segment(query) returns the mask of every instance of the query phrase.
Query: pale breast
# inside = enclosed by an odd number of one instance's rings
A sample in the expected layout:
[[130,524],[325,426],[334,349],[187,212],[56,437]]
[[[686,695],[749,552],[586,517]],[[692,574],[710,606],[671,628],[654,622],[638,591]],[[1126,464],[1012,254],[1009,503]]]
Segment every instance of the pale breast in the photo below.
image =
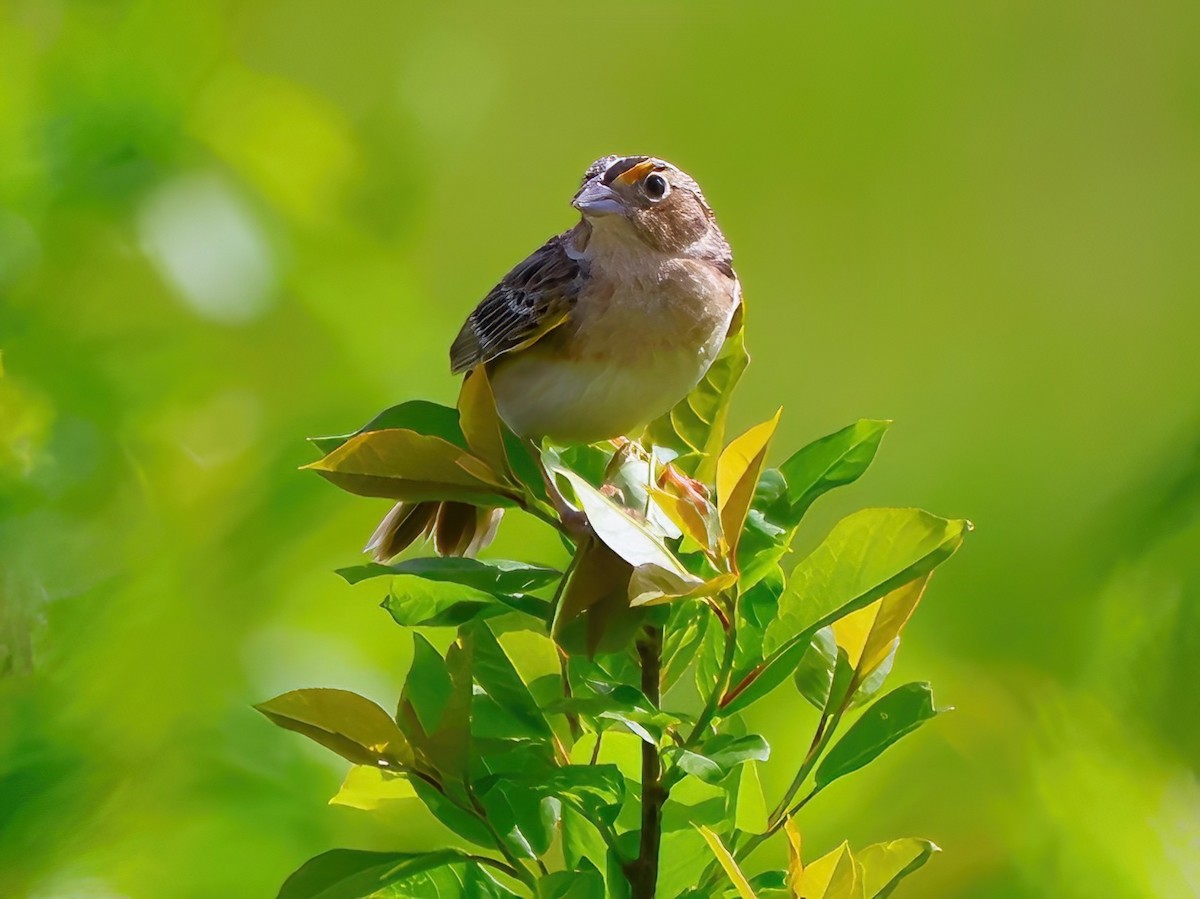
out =
[[517,433],[569,442],[589,442],[626,434],[667,411],[693,388],[710,366],[720,348],[738,301],[736,282],[713,264],[693,259],[658,259],[651,265],[636,263],[605,267],[606,277],[591,279],[580,294],[570,320],[530,347],[496,361],[491,376],[500,414]]

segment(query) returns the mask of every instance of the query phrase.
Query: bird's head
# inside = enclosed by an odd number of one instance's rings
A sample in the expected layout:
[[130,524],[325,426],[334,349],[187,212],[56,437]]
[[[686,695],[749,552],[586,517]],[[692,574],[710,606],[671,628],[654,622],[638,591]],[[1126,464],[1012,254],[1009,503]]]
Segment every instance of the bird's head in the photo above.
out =
[[586,171],[580,188],[573,200],[573,205],[593,227],[618,230],[655,249],[666,252],[678,252],[699,242],[716,229],[714,216],[694,179],[664,160],[647,156],[608,156],[595,161]]

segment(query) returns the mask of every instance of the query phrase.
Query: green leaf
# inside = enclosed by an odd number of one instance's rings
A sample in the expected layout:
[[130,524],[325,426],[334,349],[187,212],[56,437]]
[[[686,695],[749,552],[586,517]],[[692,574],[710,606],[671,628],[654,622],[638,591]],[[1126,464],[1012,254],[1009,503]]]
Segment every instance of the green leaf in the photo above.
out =
[[504,777],[488,780],[489,788],[485,791],[479,790],[479,798],[485,809],[488,820],[501,835],[507,845],[518,855],[527,858],[537,858],[546,854],[558,825],[560,804],[556,799],[542,795]]
[[700,696],[707,696],[710,691],[715,688],[720,678],[726,635],[726,631],[713,611],[713,621],[706,629],[702,637],[696,653],[694,671],[696,688]]
[[900,638],[896,637],[893,642],[890,650],[878,667],[863,681],[858,686],[851,698],[851,705],[856,706],[861,705],[874,697],[882,687],[893,667],[900,643]]
[[750,886],[762,897],[770,897],[774,898],[774,894],[779,894],[784,897],[792,898],[787,886],[788,875],[786,871],[777,870],[763,872],[750,878]]
[[625,779],[620,770],[615,764],[588,765],[574,764],[556,767],[549,776],[530,786],[545,790],[549,794],[573,800],[593,817],[611,824],[615,821],[625,797]]
[[824,709],[829,700],[834,668],[837,657],[837,648],[832,629],[828,626],[816,632],[792,674],[794,682],[803,697],[818,709]]
[[677,603],[670,606],[670,617],[664,629],[664,644],[662,670],[662,689],[664,693],[674,685],[693,661],[714,616],[708,604],[696,602],[692,603]]
[[699,830],[704,837],[710,848],[742,899],[756,899],[756,895],[748,880],[742,872],[732,854],[723,844],[718,835],[707,827],[701,826]]
[[368,899],[414,899],[418,897],[437,897],[441,899],[517,899],[521,895],[500,884],[489,869],[472,861],[430,869],[408,877],[372,894]]
[[737,559],[740,589],[744,592],[752,588],[779,567],[779,563],[789,552],[793,533],[769,521],[762,511],[752,508],[748,515],[737,549]]
[[568,805],[564,805],[562,812],[562,842],[564,859],[568,868],[577,869],[588,863],[603,868],[607,866],[608,847],[598,828],[581,813]]
[[662,829],[664,833],[672,833],[682,830],[695,837],[695,825],[702,824],[717,827],[727,827],[732,814],[735,797],[733,791],[737,785],[730,779],[718,784],[711,784],[691,776],[671,785],[669,797],[663,808]]
[[767,742],[761,735],[755,734],[736,736],[729,734],[719,734],[701,744],[701,751],[715,763],[728,770],[747,761],[767,761],[770,756],[770,748]]
[[478,617],[511,611],[511,607],[499,602],[493,595],[459,585],[426,580],[418,577],[401,575],[394,578],[388,595],[381,604],[398,624],[406,627],[429,626],[457,626]]
[[[661,535],[653,532],[646,522],[640,521],[625,509],[574,473],[563,470],[563,474],[572,486],[595,534],[609,549],[633,568],[635,576],[639,571],[656,578],[655,585],[681,595],[704,582],[687,571],[666,546]],[[641,594],[635,595],[635,586],[630,585],[630,605],[638,605]]]
[[866,509],[841,520],[822,543],[793,569],[787,587],[779,598],[778,615],[767,629],[763,643],[767,657],[759,667],[734,685],[722,701],[720,712],[728,716],[766,695],[796,670],[815,632],[929,573],[957,550],[971,525],[966,520],[947,520],[918,509]]
[[597,730],[604,730],[611,723],[620,723],[644,741],[653,745],[658,745],[666,728],[678,723],[680,719],[657,709],[638,688],[625,684],[615,685],[590,681],[588,686],[592,692],[587,694],[579,693],[570,697],[557,699],[546,706],[546,711],[557,713],[575,713],[585,718]]
[[737,631],[737,642],[733,670],[735,683],[748,672],[763,661],[764,637],[766,630],[778,615],[778,600],[785,588],[785,580],[781,569],[776,566],[755,585],[743,593],[737,605],[739,620]]
[[394,406],[380,413],[356,432],[347,435],[309,438],[310,442],[327,455],[341,446],[353,437],[373,431],[396,429],[404,429],[425,435],[438,437],[464,450],[469,448],[459,424],[459,414],[457,410],[428,401],[416,400]]
[[493,848],[494,842],[490,831],[477,815],[465,809],[447,795],[425,780],[413,777],[411,781],[413,789],[417,796],[435,818],[454,833],[470,842],[482,847]]
[[868,509],[852,514],[838,523],[824,541],[794,569],[779,602],[779,616],[766,631],[767,652],[775,652],[800,636],[807,641],[814,632],[929,572],[957,550],[971,524],[964,520],[947,520],[918,509]]
[[601,745],[597,758],[599,763],[616,765],[628,780],[640,783],[643,741],[636,735],[617,730],[600,734],[585,733],[571,746],[570,755],[572,763],[587,764],[595,751],[598,738]]
[[408,777],[369,765],[354,765],[347,774],[339,791],[329,802],[330,805],[337,805],[370,811],[377,809],[382,803],[416,798],[416,793]]
[[835,717],[846,703],[855,673],[845,649],[838,647],[829,694],[823,711],[826,717]]
[[390,429],[368,432],[352,437],[325,457],[302,468],[315,471],[340,488],[357,495],[415,502],[438,500],[451,500],[491,506],[512,505],[515,500],[512,487],[507,486],[485,463],[441,437],[424,435],[407,429]]
[[763,472],[756,487],[752,507],[737,553],[740,586],[744,590],[752,586],[789,552],[796,528],[808,507],[821,495],[834,487],[852,482],[866,470],[889,423],[881,421],[864,420],[819,440],[797,452],[783,466],[784,471],[771,469]]
[[[682,821],[679,829],[664,832],[660,853],[660,869],[658,881],[658,895],[680,899],[717,899],[726,895],[723,889],[698,891],[693,889],[700,872],[708,868],[705,861],[710,851],[704,837],[691,822]],[[719,814],[712,821],[698,820],[694,822],[723,827],[723,817]],[[664,814],[664,829],[668,817]],[[697,781],[691,783],[706,786]]]
[[807,645],[801,640],[795,640],[773,654],[732,686],[720,703],[719,714],[723,717],[727,717],[742,710],[763,697],[786,680],[789,674],[793,671],[807,649]]
[[788,528],[794,528],[814,501],[824,493],[838,486],[849,484],[858,479],[869,467],[891,421],[863,419],[802,448],[781,465],[779,471],[786,484],[782,497],[770,507],[769,517]]
[[473,675],[480,688],[502,709],[523,728],[522,733],[515,735],[546,739],[551,737],[553,732],[529,690],[487,624],[480,623],[466,630],[465,637],[472,644],[473,654]]
[[864,886],[864,899],[887,899],[902,879],[922,867],[935,852],[941,851],[937,845],[926,839],[905,838],[871,845],[856,854]]
[[757,734],[736,737],[729,734],[720,734],[704,742],[696,751],[682,750],[671,751],[679,768],[707,783],[715,783],[723,779],[737,766],[747,761],[764,761],[769,758],[770,749],[765,739]]
[[538,883],[538,899],[606,899],[606,890],[604,878],[594,867],[589,865],[582,870],[556,872],[540,879]]
[[278,726],[304,735],[356,764],[389,767],[407,766],[414,764],[414,756],[408,741],[387,712],[366,698],[345,690],[319,688],[291,691],[254,707]]
[[815,777],[816,790],[823,789],[835,780],[868,764],[893,744],[940,713],[934,707],[931,689],[929,683],[920,682],[906,684],[890,692],[872,704],[829,751],[818,767]]
[[443,658],[431,644],[421,634],[414,634],[413,657],[401,700],[403,705],[411,706],[424,733],[434,732],[441,722],[441,716],[454,690]]
[[547,448],[543,452],[543,458],[548,468],[556,472],[569,471],[581,477],[590,484],[598,489],[604,485],[609,463],[615,454],[610,445],[576,444],[564,447]]
[[414,634],[414,657],[402,693],[397,720],[409,740],[420,752],[427,763],[443,775],[445,787],[458,791],[466,776],[470,739],[469,725],[472,694],[471,648],[458,641],[448,649],[445,659],[419,634]]
[[376,577],[398,575],[410,575],[433,581],[455,583],[489,593],[511,595],[522,594],[553,584],[562,574],[556,569],[516,561],[434,557],[408,560],[388,565],[372,563],[340,569],[335,572],[352,585]]
[[504,436],[505,428],[499,416],[486,367],[481,365],[472,370],[465,379],[458,398],[459,424],[471,452],[502,477],[507,478],[511,471]]
[[675,765],[682,771],[706,783],[715,784],[723,778],[725,773],[716,763],[697,752],[684,749],[680,749],[670,753]]
[[485,778],[478,783],[479,792],[486,793],[494,789],[521,790],[531,796],[541,797],[552,796],[564,800],[593,819],[613,824],[625,799],[626,791],[625,778],[616,764],[567,764],[569,765],[529,766],[522,770],[508,771]]
[[[828,626],[818,631],[795,669],[793,679],[802,696],[818,709],[824,709],[828,702],[837,654],[837,647],[832,626]],[[869,676],[858,685],[851,698],[851,705],[858,706],[868,701],[878,693],[892,668],[899,642],[897,637],[888,654]]]
[[535,455],[534,449],[526,442],[522,440],[505,427],[503,434],[504,443],[511,470],[527,494],[543,501],[549,501],[541,461]]
[[287,878],[278,895],[278,899],[359,899],[398,881],[431,869],[465,861],[465,856],[458,851],[446,849],[425,853],[378,852],[344,849],[333,849],[313,858]]
[[843,842],[839,847],[805,867],[792,884],[796,894],[807,899],[862,899],[862,887],[858,875],[858,868],[847,843]]
[[734,815],[734,826],[742,832],[756,834],[765,833],[769,825],[768,811],[758,774],[758,766],[755,761],[748,761],[740,770]]
[[743,328],[734,324],[717,358],[701,381],[685,399],[647,427],[643,440],[644,445],[662,447],[674,450],[680,454],[674,463],[681,470],[705,483],[714,480],[716,460],[724,443],[725,428],[732,392],[750,360],[745,345]]

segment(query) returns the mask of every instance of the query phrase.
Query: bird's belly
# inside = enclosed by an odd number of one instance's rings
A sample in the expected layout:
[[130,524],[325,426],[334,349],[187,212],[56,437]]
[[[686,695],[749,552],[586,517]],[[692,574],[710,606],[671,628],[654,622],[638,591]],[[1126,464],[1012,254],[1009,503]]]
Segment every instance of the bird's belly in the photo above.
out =
[[669,410],[693,388],[707,370],[720,344],[719,338],[714,345],[688,350],[673,348],[639,359],[555,358],[527,352],[503,360],[492,372],[492,383],[500,415],[515,432],[523,436],[546,437],[559,442],[588,443],[627,434]]

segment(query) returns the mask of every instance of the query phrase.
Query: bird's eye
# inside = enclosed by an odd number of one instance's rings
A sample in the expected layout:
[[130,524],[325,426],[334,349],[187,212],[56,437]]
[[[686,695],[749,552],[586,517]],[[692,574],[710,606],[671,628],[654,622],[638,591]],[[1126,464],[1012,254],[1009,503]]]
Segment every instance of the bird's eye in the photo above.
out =
[[645,178],[643,182],[643,190],[650,199],[655,200],[660,200],[667,194],[669,185],[665,178],[660,174],[656,173],[652,173]]

